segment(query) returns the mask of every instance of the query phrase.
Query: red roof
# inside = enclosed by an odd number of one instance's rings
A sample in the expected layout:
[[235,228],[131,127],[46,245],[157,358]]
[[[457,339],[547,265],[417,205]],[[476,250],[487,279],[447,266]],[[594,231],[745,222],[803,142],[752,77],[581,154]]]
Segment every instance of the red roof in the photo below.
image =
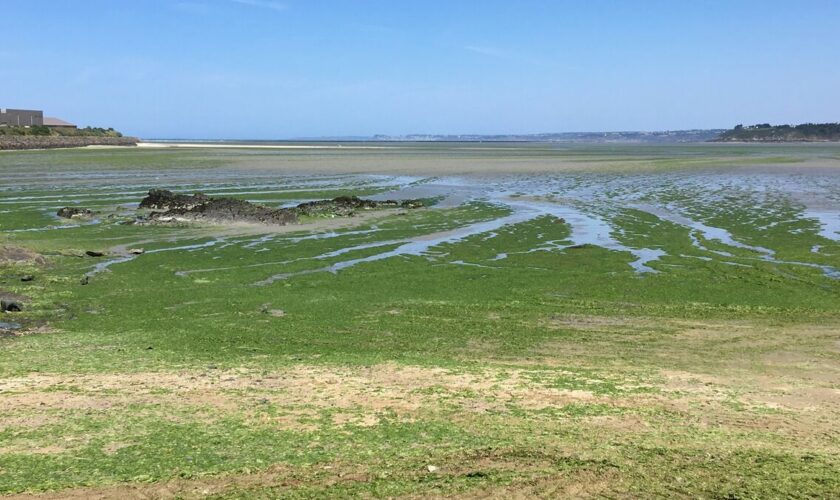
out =
[[43,117],[43,124],[46,126],[51,126],[72,127],[76,127],[76,125],[54,117]]

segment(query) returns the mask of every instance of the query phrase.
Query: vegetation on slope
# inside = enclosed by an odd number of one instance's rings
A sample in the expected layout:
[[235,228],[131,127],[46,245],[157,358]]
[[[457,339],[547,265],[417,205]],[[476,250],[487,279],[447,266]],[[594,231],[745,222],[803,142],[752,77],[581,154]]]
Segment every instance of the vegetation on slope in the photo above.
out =
[[66,137],[123,137],[122,133],[111,128],[92,127],[78,128],[52,128],[45,126],[34,126],[30,127],[0,127],[0,136],[43,136]]
[[794,126],[788,125],[771,125],[766,123],[749,126],[738,125],[731,130],[723,132],[713,142],[811,142],[840,141],[840,123],[829,123],[819,124],[807,123]]

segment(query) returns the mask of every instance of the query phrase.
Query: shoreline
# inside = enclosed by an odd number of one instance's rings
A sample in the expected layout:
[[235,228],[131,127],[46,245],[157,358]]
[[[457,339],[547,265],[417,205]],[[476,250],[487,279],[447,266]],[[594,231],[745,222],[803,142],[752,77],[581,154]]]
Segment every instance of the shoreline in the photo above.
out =
[[0,151],[44,150],[49,149],[64,149],[94,146],[121,147],[133,147],[138,143],[139,139],[135,137],[110,137],[88,136],[10,136],[0,136]]
[[274,144],[224,143],[180,142],[145,142],[141,140],[136,145],[138,148],[151,149],[184,148],[197,149],[338,149],[361,150],[394,149],[394,146],[346,146],[341,144],[329,145],[314,144],[310,145],[294,144]]
[[212,142],[170,141],[162,142],[138,139],[137,148],[163,149],[171,148],[210,149],[291,149],[303,150],[312,149],[382,150],[404,148],[408,146],[425,147],[441,146],[457,146],[463,149],[508,149],[517,146],[570,147],[607,147],[660,146],[664,147],[745,145],[789,145],[793,146],[820,145],[840,145],[840,141],[712,141],[677,143],[658,143],[652,144],[632,142],[596,143],[536,141],[531,142],[525,141],[508,142],[497,141],[382,141],[375,146],[376,141],[345,141],[341,142],[315,141],[308,143],[304,141],[291,141],[287,144],[278,142],[269,144],[256,144],[252,141],[244,140],[240,142],[229,141],[221,142]]

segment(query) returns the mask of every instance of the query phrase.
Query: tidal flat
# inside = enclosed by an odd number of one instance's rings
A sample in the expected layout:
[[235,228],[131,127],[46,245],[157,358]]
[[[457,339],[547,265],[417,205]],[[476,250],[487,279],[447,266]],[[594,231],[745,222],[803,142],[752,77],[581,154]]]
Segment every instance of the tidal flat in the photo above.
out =
[[[23,310],[0,313],[0,494],[46,498],[135,497],[622,497],[829,498],[840,489],[840,145],[551,145],[547,144],[385,143],[373,148],[332,147],[281,149],[150,148],[0,152],[0,295]],[[138,204],[151,188],[240,199],[277,209],[346,195],[373,200],[425,200],[421,209],[360,210],[349,216],[314,215],[283,226],[208,221],[149,224]],[[91,210],[81,218],[57,217],[64,206]]]

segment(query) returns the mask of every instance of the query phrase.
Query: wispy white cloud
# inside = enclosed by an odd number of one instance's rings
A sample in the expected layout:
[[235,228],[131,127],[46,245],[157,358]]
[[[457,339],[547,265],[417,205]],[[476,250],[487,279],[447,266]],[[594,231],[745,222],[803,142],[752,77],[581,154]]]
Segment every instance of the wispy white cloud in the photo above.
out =
[[268,9],[276,11],[282,11],[287,9],[287,5],[281,2],[273,0],[231,0],[235,3],[248,6]]

